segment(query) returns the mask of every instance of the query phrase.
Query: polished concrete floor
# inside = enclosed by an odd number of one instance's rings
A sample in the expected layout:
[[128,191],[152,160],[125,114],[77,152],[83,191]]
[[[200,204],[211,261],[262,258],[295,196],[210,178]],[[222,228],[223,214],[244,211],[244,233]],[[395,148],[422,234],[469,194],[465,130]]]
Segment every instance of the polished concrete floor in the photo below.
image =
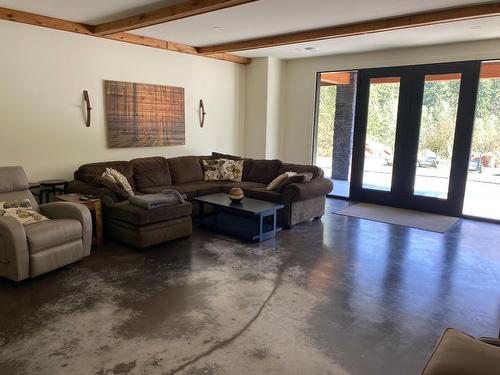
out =
[[347,374],[418,374],[443,329],[452,326],[476,336],[497,336],[500,325],[500,225],[464,220],[445,235],[337,215],[331,212],[349,203],[330,199],[324,220],[304,224],[280,233],[277,240],[258,244],[244,243],[197,229],[192,237],[140,252],[110,241],[83,261],[18,285],[0,279],[0,374]]

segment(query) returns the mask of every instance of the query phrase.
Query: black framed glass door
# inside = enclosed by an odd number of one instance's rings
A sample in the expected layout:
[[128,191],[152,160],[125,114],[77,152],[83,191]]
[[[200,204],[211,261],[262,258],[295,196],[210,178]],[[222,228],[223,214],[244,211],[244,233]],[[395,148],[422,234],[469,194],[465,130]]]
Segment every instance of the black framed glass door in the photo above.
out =
[[356,110],[354,131],[352,172],[350,192],[351,199],[361,201],[451,215],[461,215],[467,175],[480,67],[480,62],[454,63],[360,70],[358,74]]

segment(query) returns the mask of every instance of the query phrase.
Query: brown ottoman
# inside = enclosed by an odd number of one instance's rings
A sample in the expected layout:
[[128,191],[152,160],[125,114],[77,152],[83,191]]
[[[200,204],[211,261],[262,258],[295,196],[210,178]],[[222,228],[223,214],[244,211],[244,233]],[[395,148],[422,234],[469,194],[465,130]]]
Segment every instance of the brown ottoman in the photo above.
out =
[[105,217],[104,224],[107,234],[117,240],[123,242],[136,248],[144,248],[162,243],[167,241],[190,236],[192,233],[192,224],[191,219],[192,205],[188,202],[159,207],[154,209],[148,210],[129,204],[127,201],[109,204],[105,208]]

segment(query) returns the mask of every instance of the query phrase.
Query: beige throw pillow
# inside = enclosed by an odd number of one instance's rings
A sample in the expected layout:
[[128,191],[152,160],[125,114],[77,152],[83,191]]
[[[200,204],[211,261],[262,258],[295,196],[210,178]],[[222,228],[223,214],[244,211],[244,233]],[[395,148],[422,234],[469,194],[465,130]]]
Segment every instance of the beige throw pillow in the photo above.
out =
[[49,220],[48,218],[33,210],[29,199],[18,201],[4,201],[0,202],[0,216],[11,217],[13,218],[23,225],[29,225],[31,224]]
[[130,184],[125,176],[119,172],[112,168],[106,168],[105,175],[103,174],[104,179],[105,178],[109,178],[106,176],[110,176],[114,178],[117,184],[123,188],[130,196],[134,196],[134,192]]
[[272,181],[269,184],[266,189],[270,191],[275,191],[284,181],[290,177],[297,175],[297,173],[295,172],[285,172],[277,177]]
[[243,166],[243,160],[217,159],[210,159],[208,160],[202,160],[203,167],[204,173],[204,181],[229,181],[240,182],[242,178]]

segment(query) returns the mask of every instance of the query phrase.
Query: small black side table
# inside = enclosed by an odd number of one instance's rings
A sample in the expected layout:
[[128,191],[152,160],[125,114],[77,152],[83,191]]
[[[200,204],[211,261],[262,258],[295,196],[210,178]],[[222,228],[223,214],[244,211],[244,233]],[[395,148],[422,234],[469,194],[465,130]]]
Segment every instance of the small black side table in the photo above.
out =
[[40,183],[36,182],[30,182],[29,184],[29,188],[31,192],[37,200],[39,204],[44,203],[42,202],[43,196],[43,192]]
[[43,200],[43,195],[45,192],[45,199],[46,203],[50,202],[50,193],[54,196],[57,194],[65,194],[67,190],[68,181],[61,179],[56,179],[52,180],[48,180],[40,181],[41,189],[41,193],[40,191],[42,202]]

